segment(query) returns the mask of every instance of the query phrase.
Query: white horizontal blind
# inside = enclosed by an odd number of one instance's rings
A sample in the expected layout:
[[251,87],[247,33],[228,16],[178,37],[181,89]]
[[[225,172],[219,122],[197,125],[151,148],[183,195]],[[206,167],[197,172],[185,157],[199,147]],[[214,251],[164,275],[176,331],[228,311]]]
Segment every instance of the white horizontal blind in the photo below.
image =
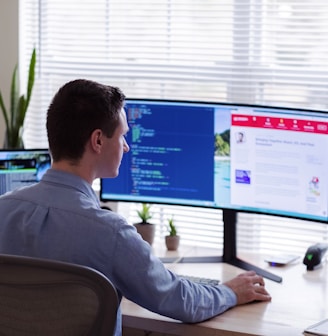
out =
[[314,244],[318,242],[328,242],[328,226],[324,224],[307,221],[263,215],[256,215],[244,213],[238,213],[237,238],[238,252],[259,252],[264,254],[281,253],[297,254],[303,256],[310,244]]
[[[328,243],[328,229],[326,224],[316,223],[300,220],[286,218],[282,218],[277,216],[257,215],[246,213],[239,213],[237,219],[237,253],[250,252],[266,254],[281,253],[285,253],[303,255],[310,244],[324,241]],[[223,252],[223,219],[221,210],[186,207],[156,205],[152,205],[151,210],[153,218],[149,221],[157,226],[155,240],[159,243],[164,244],[164,238],[168,231],[168,219],[173,216],[178,233],[181,237],[181,243],[184,245],[205,247],[218,250],[220,256]],[[126,217],[131,224],[139,222],[140,220],[137,215],[137,210],[140,210],[141,205],[136,203],[120,203],[118,211]]]
[[[328,42],[328,2],[324,0],[313,1],[303,0],[198,0],[141,0],[26,0],[21,2],[21,65],[26,69],[33,46],[37,47],[37,79],[26,121],[24,137],[26,147],[46,147],[45,114],[51,98],[60,85],[71,79],[85,77],[121,87],[128,97],[184,99],[211,101],[250,103],[320,109],[328,110]],[[327,239],[327,227],[299,221],[288,222],[278,217],[254,216],[240,214],[238,228],[238,243],[241,248],[269,250],[273,249],[300,250],[313,241]],[[217,227],[217,220],[211,222],[212,212],[204,214],[204,210],[191,209],[186,213],[181,214],[181,208],[163,207],[156,208],[157,216],[167,212],[175,212],[179,228],[186,242],[212,245],[212,237],[222,238],[222,227]],[[275,241],[275,234],[280,237]]]

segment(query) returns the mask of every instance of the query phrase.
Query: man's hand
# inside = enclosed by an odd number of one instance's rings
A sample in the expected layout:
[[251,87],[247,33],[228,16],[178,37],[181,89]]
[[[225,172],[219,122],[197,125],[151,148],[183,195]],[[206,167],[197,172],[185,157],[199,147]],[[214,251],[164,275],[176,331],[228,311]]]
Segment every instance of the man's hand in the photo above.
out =
[[232,279],[223,284],[227,286],[233,290],[237,297],[237,305],[239,305],[254,301],[270,301],[271,297],[266,290],[264,281],[262,277],[258,275],[253,271],[248,271],[243,273]]

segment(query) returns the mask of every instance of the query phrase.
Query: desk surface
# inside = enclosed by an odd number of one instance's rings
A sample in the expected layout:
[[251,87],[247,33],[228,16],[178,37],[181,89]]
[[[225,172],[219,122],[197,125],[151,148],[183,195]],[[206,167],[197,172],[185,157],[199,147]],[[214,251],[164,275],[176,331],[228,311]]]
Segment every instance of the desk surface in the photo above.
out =
[[[222,314],[202,323],[194,324],[184,324],[180,322],[151,312],[125,299],[122,301],[123,325],[127,327],[175,335],[199,336],[216,335],[224,336],[231,335],[253,335],[284,336],[303,335],[303,331],[306,327],[319,321],[328,318],[328,267],[327,262],[314,271],[307,271],[301,259],[289,265],[282,267],[270,267],[263,260],[258,260],[256,265],[283,277],[283,283],[277,283],[270,280],[265,280],[267,289],[273,298],[271,302],[252,303],[235,307]],[[168,268],[178,273],[218,278],[223,282],[244,271],[225,263],[209,264],[196,264],[176,263],[167,265]],[[252,262],[257,259],[253,257]]]

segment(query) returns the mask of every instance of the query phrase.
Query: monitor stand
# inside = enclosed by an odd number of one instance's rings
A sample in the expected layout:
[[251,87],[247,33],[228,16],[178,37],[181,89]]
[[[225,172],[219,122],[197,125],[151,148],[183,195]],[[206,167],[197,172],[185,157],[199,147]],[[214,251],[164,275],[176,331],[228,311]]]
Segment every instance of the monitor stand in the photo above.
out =
[[282,278],[272,273],[239,259],[237,256],[237,244],[236,240],[237,232],[236,228],[237,224],[237,211],[228,209],[224,209],[223,212],[224,235],[223,244],[223,256],[215,256],[193,257],[185,257],[181,258],[180,263],[214,263],[223,262],[240,268],[246,270],[254,270],[258,274],[266,278],[276,282],[282,282]]

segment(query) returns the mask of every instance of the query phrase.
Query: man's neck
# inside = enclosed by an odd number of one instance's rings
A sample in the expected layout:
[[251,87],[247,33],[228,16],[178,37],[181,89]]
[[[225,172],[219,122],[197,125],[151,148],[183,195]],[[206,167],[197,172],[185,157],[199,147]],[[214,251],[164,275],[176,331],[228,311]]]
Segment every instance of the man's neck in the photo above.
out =
[[94,179],[92,175],[87,167],[85,167],[79,163],[72,163],[71,161],[65,160],[60,160],[62,161],[53,162],[52,164],[52,168],[56,170],[67,172],[76,175],[80,177],[86,181],[91,185],[92,185]]

